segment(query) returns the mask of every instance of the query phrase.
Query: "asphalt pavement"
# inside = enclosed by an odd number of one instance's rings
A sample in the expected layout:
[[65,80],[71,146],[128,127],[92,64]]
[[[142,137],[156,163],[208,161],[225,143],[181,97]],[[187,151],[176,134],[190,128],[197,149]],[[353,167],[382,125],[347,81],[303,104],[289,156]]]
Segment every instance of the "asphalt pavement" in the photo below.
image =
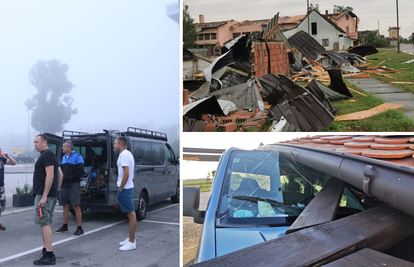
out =
[[[76,216],[69,215],[69,232],[61,234],[53,234],[53,246],[57,261],[57,266],[153,266],[180,266],[180,223],[179,204],[173,204],[167,199],[159,203],[149,206],[146,220],[138,222],[136,233],[137,249],[132,251],[120,252],[118,242],[125,240],[128,235],[128,221],[125,214],[110,212],[88,211],[83,213],[83,227],[85,234],[79,237],[72,237],[73,232],[77,229]],[[12,207],[12,196],[18,184],[21,188],[25,182],[32,184],[32,164],[19,164],[14,166],[5,166],[5,184],[7,200],[6,211],[0,216],[0,222],[6,227],[6,231],[0,231],[0,266],[14,267],[33,266],[33,261],[40,258],[43,245],[40,226],[34,224],[34,207],[16,208]],[[62,224],[63,220],[62,206],[57,206],[54,213],[53,221],[51,225],[53,231],[57,230]]]

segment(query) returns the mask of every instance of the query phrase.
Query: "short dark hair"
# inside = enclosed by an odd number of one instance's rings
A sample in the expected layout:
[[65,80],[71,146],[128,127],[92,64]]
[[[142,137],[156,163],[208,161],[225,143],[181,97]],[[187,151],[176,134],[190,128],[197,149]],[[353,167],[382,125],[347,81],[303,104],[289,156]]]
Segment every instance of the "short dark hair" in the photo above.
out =
[[124,148],[127,148],[127,139],[125,137],[121,136],[122,137],[117,137],[116,140],[122,144]]
[[40,137],[41,139],[41,141],[46,141],[47,144],[48,142],[48,140],[46,135],[44,134],[39,134],[35,137]]

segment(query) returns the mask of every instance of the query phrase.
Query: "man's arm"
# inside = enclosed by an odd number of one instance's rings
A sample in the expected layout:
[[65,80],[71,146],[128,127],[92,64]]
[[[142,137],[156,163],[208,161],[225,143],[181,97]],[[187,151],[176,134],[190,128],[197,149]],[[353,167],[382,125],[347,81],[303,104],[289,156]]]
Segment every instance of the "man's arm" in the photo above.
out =
[[54,177],[54,165],[49,165],[51,166],[46,166],[45,169],[46,173],[45,186],[42,197],[38,205],[44,207],[46,204],[48,194],[52,186]]
[[129,166],[122,166],[124,173],[124,175],[123,175],[120,187],[120,191],[122,192],[126,183],[127,183],[129,176]]
[[8,153],[4,153],[4,154],[7,159],[6,163],[4,164],[9,165],[16,165],[17,162],[16,161],[13,157],[9,156],[9,155]]
[[61,169],[61,167],[59,167],[58,170],[58,191],[60,191],[61,186],[63,179],[63,173]]

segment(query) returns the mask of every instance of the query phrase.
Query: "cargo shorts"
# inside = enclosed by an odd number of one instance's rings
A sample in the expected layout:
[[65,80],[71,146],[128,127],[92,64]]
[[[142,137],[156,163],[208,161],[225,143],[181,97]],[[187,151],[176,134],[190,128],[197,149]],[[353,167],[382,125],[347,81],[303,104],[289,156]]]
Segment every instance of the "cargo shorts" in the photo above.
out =
[[81,202],[80,193],[80,183],[79,182],[70,184],[67,188],[62,185],[60,194],[59,199],[59,204],[63,206],[64,205],[66,205],[79,206]]
[[1,186],[0,189],[0,211],[4,211],[6,206],[6,197],[5,190],[4,186]]
[[35,217],[34,221],[36,224],[43,225],[49,225],[52,223],[53,213],[55,207],[57,202],[57,198],[55,197],[48,197],[46,206],[41,208],[42,210],[42,219],[40,216],[39,206],[38,205],[42,197],[42,195],[36,195],[35,200]]

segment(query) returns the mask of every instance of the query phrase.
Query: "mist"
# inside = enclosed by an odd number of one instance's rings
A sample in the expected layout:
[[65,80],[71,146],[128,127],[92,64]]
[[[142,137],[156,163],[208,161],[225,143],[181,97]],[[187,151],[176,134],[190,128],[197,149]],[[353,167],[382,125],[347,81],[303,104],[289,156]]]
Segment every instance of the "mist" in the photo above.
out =
[[1,118],[0,145],[4,152],[9,152],[12,146],[21,146],[33,151],[33,139],[39,132],[31,127],[31,115],[24,103],[38,91],[29,83],[28,73],[38,60],[46,61],[55,59],[69,66],[66,78],[75,85],[70,94],[73,99],[72,107],[78,111],[63,128],[69,130],[88,132],[93,133],[108,129],[124,131],[130,126],[168,133],[169,142],[173,144],[179,137],[179,46],[179,24],[167,15],[167,6],[178,2],[171,0],[147,1],[116,1],[98,0],[76,1],[4,1],[0,10],[0,34],[2,38],[0,45],[0,102]]

